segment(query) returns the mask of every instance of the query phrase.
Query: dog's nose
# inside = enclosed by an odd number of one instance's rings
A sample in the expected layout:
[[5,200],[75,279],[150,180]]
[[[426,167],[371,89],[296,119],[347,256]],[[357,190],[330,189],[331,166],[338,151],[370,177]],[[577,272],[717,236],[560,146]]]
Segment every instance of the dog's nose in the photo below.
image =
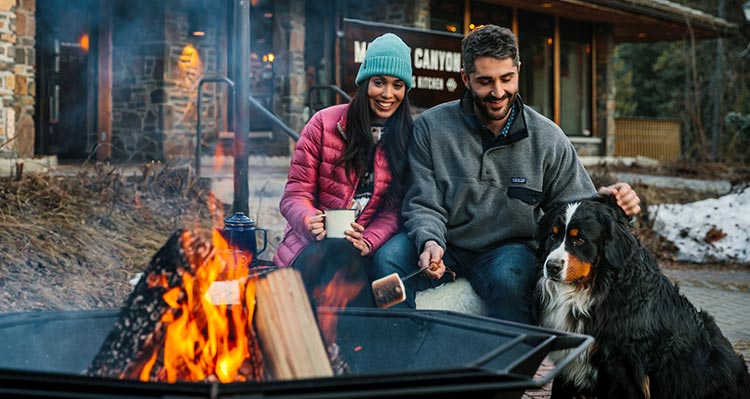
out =
[[545,268],[547,272],[547,276],[551,278],[557,278],[563,267],[563,262],[559,259],[548,259],[545,263]]

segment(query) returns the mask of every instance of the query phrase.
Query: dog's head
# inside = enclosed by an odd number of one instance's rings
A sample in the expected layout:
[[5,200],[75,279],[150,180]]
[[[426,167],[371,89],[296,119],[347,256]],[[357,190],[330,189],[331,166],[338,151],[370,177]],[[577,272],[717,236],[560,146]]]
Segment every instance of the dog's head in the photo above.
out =
[[559,205],[555,207],[543,217],[538,230],[538,259],[542,278],[567,284],[592,284],[597,276],[608,272],[603,268],[619,268],[625,263],[630,251],[634,250],[634,237],[630,234],[628,225],[629,219],[611,197],[598,198]]

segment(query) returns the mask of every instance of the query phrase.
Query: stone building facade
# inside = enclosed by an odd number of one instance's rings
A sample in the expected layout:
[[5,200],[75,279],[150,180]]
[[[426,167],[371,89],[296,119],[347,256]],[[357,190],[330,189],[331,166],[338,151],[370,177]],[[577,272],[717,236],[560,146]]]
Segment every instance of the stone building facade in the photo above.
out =
[[34,66],[35,53],[34,46],[36,0],[0,0],[0,154],[11,156],[31,157],[34,153],[34,97],[35,93]]
[[[0,0],[0,156],[29,157],[56,151],[40,144],[48,122],[49,95],[36,95],[49,87],[38,63],[43,47],[37,24],[75,25],[82,21],[65,21],[49,10],[50,3],[62,10],[76,7],[90,14],[91,49],[83,79],[90,83],[80,102],[87,107],[85,121],[65,134],[78,134],[82,150],[75,156],[92,157],[100,161],[192,161],[198,144],[205,154],[229,148],[221,138],[232,129],[231,93],[226,84],[204,83],[200,110],[197,99],[201,78],[226,78],[235,80],[233,62],[250,62],[251,93],[293,131],[300,132],[313,111],[308,98],[313,86],[327,85],[344,86],[342,49],[345,45],[344,18],[381,24],[383,32],[398,27],[448,32],[458,35],[472,28],[470,22],[504,24],[518,31],[525,50],[531,36],[541,40],[537,43],[547,64],[536,72],[553,90],[538,90],[534,100],[529,87],[522,89],[525,99],[563,127],[571,107],[570,96],[564,92],[575,84],[560,88],[561,65],[569,62],[560,42],[574,43],[587,64],[573,71],[590,80],[577,94],[587,110],[572,116],[585,120],[570,137],[582,155],[614,154],[614,81],[612,58],[615,43],[639,40],[640,35],[663,35],[659,40],[678,40],[687,19],[696,36],[711,37],[731,27],[732,23],[683,7],[663,11],[664,3],[653,0],[623,0],[622,5],[592,6],[587,2],[544,2],[554,7],[514,0],[453,1],[449,0],[383,0],[375,3],[352,0],[255,0],[251,1],[251,60],[232,60],[234,40],[232,22],[233,0]],[[251,154],[288,155],[294,143],[283,131],[250,109],[251,128],[248,149]],[[553,21],[547,31],[534,31],[537,18]],[[200,20],[205,36],[192,36],[195,22]],[[572,39],[567,33],[580,28],[583,39]],[[531,69],[524,63],[526,80],[536,81]],[[106,73],[102,66],[111,65],[111,79],[101,79]],[[109,118],[112,125],[104,129],[96,123]],[[41,31],[46,42],[51,34],[46,25]],[[198,116],[201,120],[201,138],[196,137]],[[661,14],[654,19],[651,12],[658,8]],[[108,152],[96,151],[106,145]]]
[[[126,4],[118,3],[123,9],[114,9],[113,34],[112,154],[115,159],[162,160],[184,160],[192,157],[196,147],[197,98],[199,81],[206,76],[223,76],[226,62],[220,46],[216,45],[226,39],[226,31],[213,24],[205,36],[215,38],[209,42],[189,35],[187,10],[180,6],[179,0],[156,1],[140,0]],[[226,118],[223,102],[216,99],[218,91],[225,93],[227,88],[220,88],[215,84],[206,84],[203,89],[202,124],[206,132],[215,132],[219,123]]]

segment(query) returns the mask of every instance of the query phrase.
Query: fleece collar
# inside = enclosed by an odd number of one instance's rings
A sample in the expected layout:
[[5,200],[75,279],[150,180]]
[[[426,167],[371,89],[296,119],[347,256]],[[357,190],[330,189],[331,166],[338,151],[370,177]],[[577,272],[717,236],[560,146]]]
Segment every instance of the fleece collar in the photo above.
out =
[[515,116],[508,131],[507,136],[499,135],[495,137],[494,133],[488,128],[484,124],[474,113],[473,102],[471,92],[467,89],[465,89],[459,104],[464,117],[470,125],[474,127],[476,133],[481,136],[484,149],[488,149],[502,146],[506,146],[528,137],[527,127],[523,110],[525,106],[522,101],[520,94],[517,96],[514,104],[515,108]]

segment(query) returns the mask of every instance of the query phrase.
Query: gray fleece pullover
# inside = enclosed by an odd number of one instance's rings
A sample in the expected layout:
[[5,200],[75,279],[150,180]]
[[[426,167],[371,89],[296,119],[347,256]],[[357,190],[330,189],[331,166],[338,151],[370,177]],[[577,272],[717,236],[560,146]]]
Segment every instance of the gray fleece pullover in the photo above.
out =
[[527,106],[517,97],[516,109],[520,109],[507,137],[501,137],[485,150],[480,133],[487,128],[475,117],[470,95],[464,95],[463,99],[439,105],[422,113],[415,122],[414,131],[409,150],[410,179],[403,203],[403,214],[407,233],[421,251],[426,241],[434,240],[444,248],[448,246],[475,252],[484,252],[509,242],[522,242],[535,249],[535,236],[538,223],[551,204],[594,196],[596,191],[591,179],[580,162],[571,141],[556,124]]

